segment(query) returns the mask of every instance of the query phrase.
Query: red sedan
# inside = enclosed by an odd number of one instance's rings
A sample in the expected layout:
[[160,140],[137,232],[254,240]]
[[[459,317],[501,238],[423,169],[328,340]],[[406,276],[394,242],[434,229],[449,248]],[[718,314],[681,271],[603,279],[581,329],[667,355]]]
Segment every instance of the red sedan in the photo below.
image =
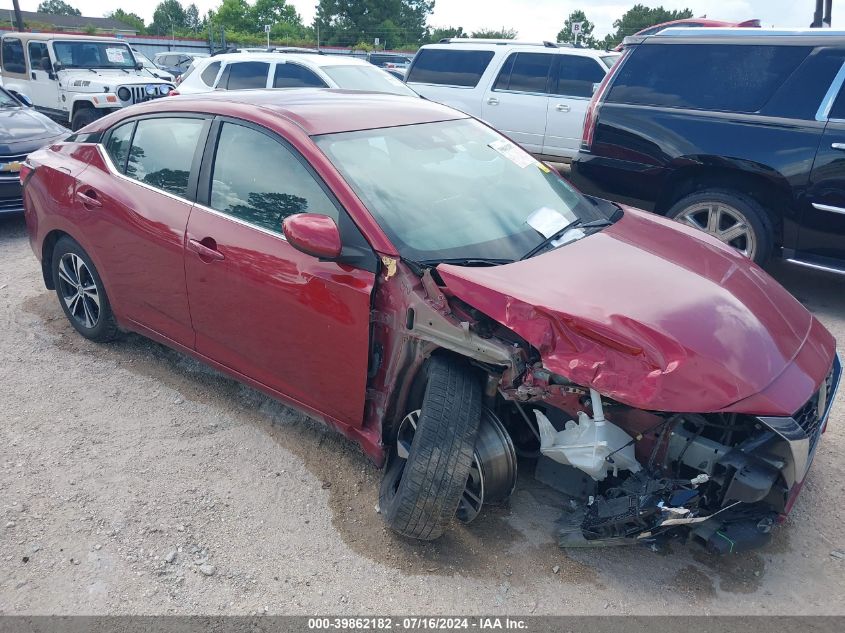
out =
[[581,195],[549,168],[484,124],[450,108],[415,98],[324,90],[238,92],[161,100],[121,110],[30,156],[21,172],[30,242],[65,315],[80,335],[101,343],[132,330],[189,354],[329,424],[356,442],[384,470],[379,509],[392,529],[420,540],[437,538],[452,520],[471,521],[484,504],[504,502],[515,487],[518,468],[573,499],[562,507],[562,546],[647,542],[690,536],[717,551],[736,551],[765,543],[771,526],[790,511],[824,429],[841,373],[834,340],[815,318],[760,268],[713,237],[656,216]]

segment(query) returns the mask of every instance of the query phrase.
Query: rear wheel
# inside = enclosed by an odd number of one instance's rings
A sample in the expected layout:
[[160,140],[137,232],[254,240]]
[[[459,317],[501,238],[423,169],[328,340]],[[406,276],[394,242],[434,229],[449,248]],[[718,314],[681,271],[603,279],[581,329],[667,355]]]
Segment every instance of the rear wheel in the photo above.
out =
[[482,392],[480,382],[475,375],[457,360],[445,357],[435,357],[429,362],[424,394],[420,405],[412,405],[398,427],[396,440],[391,448],[380,491],[379,503],[381,512],[389,527],[402,535],[423,540],[434,540],[441,535],[454,516],[464,493],[473,463],[474,447],[482,412]]
[[52,258],[52,270],[54,286],[62,309],[73,327],[86,338],[96,342],[106,342],[116,337],[118,330],[103,284],[90,258],[77,242],[68,237],[61,237],[55,245]]
[[712,189],[698,192],[683,198],[670,209],[666,216],[714,236],[721,241],[739,250],[742,254],[760,264],[765,263],[771,253],[773,242],[773,231],[767,215],[761,206],[753,199],[734,191]]

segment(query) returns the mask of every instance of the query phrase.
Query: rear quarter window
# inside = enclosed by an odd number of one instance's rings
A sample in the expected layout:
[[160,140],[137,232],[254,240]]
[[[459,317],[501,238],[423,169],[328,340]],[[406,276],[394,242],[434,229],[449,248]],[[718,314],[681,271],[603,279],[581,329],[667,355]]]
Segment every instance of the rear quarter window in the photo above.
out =
[[210,64],[203,70],[200,76],[201,80],[206,86],[213,87],[221,65],[221,62],[217,61]]
[[811,51],[810,47],[791,46],[704,44],[647,44],[637,47],[619,70],[607,97],[608,102],[746,113],[757,112],[765,105],[781,84],[789,78]]
[[6,72],[15,73],[25,73],[26,69],[23,46],[20,39],[4,38],[2,41],[2,67]]
[[475,87],[495,54],[491,51],[432,49],[423,49],[417,55],[410,69],[407,79],[408,83],[412,82],[465,87]]

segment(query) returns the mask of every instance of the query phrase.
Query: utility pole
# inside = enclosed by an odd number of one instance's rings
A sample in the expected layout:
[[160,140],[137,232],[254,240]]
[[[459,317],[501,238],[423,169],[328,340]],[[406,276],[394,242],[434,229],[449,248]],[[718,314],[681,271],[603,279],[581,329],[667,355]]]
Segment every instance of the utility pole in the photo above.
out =
[[13,0],[13,6],[14,10],[16,27],[18,31],[23,32],[24,30],[24,25],[19,4],[19,0]]

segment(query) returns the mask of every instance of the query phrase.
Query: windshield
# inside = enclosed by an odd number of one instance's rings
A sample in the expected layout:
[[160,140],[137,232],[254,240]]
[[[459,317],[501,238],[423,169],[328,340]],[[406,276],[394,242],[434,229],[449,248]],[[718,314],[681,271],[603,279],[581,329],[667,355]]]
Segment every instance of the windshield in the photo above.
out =
[[616,62],[621,56],[621,54],[617,54],[613,55],[609,55],[603,56],[601,58],[603,62],[607,68],[612,68]]
[[325,66],[320,69],[336,83],[339,88],[387,93],[406,96],[417,96],[417,94],[395,77],[378,68],[371,65],[340,65],[336,66]]
[[586,222],[608,219],[607,207],[595,205],[573,189],[552,170],[491,129],[472,119],[457,120],[334,134],[315,137],[316,142],[349,183],[405,258],[417,262],[471,259],[512,261],[519,259],[565,227],[578,220]]
[[142,64],[144,68],[158,69],[148,57],[139,51],[134,51],[133,49],[133,53],[136,60]]
[[4,89],[0,86],[0,108],[17,108],[21,107],[21,103],[11,95]]
[[130,69],[134,68],[136,62],[129,47],[125,44],[108,42],[74,41],[58,41],[53,43],[53,48],[58,62],[65,68],[115,68]]

